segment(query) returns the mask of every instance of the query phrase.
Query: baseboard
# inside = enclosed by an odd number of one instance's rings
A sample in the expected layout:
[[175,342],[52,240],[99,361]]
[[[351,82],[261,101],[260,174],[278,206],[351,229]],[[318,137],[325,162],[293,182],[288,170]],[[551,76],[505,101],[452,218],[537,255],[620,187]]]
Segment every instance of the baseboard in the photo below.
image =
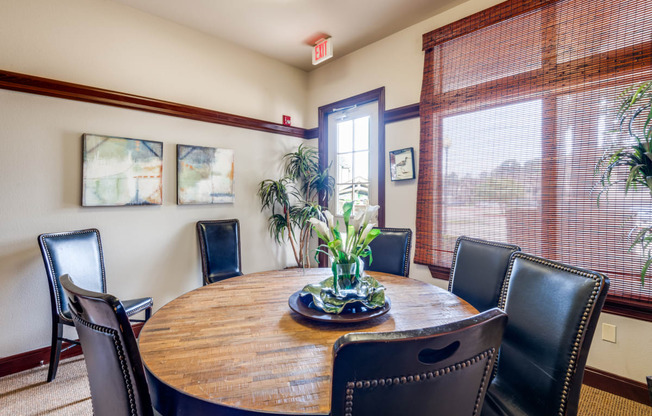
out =
[[636,402],[648,405],[652,405],[650,402],[650,396],[648,388],[646,384],[629,379],[591,367],[586,366],[584,374],[583,384],[599,389],[612,394],[617,395]]
[[[50,346],[7,357],[0,358],[0,377],[43,366],[45,367],[49,365],[50,355]],[[71,348],[61,353],[60,359],[74,357],[82,354],[82,350],[80,346],[76,345]],[[132,325],[135,335],[138,336],[144,323],[140,322]],[[61,345],[63,350],[72,344],[65,342]]]

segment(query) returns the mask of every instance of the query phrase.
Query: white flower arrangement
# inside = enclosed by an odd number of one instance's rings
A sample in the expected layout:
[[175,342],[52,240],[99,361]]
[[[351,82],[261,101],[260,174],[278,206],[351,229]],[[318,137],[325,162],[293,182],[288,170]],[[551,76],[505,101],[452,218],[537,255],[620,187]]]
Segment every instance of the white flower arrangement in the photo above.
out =
[[380,230],[373,228],[377,225],[378,205],[371,206],[367,205],[356,206],[354,212],[354,202],[346,202],[343,206],[343,214],[345,229],[345,239],[339,230],[339,222],[335,223],[333,215],[327,210],[323,211],[323,220],[311,217],[310,222],[317,235],[326,243],[317,248],[317,253],[322,252],[328,254],[334,264],[346,264],[357,263],[361,257],[369,257],[370,264],[373,259],[369,243],[380,234]]

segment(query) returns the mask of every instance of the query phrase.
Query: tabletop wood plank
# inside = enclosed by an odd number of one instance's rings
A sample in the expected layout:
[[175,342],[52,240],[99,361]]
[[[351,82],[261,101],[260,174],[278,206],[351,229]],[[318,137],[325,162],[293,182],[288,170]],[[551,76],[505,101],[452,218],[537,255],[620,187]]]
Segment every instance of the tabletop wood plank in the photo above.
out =
[[330,269],[290,269],[251,274],[229,279],[188,292],[159,309],[144,326],[139,337],[139,345],[144,364],[158,379],[183,392],[210,401],[243,409],[291,414],[328,414],[330,407],[330,380],[332,368],[332,347],[337,338],[349,332],[381,332],[414,329],[446,324],[478,313],[472,306],[441,288],[412,279],[379,273],[368,272],[385,286],[392,303],[391,309],[387,314],[362,323],[342,324],[324,323],[311,321],[291,311],[288,305],[288,297],[307,284],[317,282],[329,276]]

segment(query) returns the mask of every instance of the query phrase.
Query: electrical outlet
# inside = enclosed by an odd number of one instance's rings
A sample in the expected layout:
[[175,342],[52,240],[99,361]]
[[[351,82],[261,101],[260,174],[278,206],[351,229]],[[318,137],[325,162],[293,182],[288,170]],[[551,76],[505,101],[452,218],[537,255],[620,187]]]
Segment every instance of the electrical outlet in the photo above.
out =
[[602,340],[604,340],[608,342],[616,343],[616,326],[611,324],[603,323],[602,326]]

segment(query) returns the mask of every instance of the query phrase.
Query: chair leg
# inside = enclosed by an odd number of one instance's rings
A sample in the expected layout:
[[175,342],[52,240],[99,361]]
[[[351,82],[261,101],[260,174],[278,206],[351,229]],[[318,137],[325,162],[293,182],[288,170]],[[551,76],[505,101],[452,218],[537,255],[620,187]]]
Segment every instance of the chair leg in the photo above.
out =
[[54,321],[53,317],[52,332],[52,339],[50,355],[50,360],[48,374],[47,378],[47,382],[51,382],[55,378],[58,366],[61,350],[62,345],[63,329],[63,324],[59,322]]
[[145,322],[149,319],[151,315],[152,308],[151,306],[147,308],[145,312]]

